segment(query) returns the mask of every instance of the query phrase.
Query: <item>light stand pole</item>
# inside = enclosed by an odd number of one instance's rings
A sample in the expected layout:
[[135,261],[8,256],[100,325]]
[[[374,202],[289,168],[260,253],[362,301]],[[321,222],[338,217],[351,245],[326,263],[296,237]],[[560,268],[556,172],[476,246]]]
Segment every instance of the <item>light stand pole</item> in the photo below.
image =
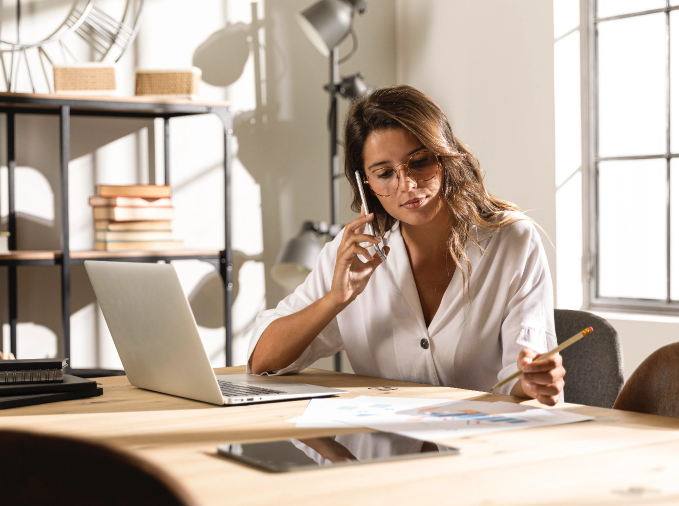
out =
[[338,113],[337,115],[338,102],[337,95],[340,82],[339,75],[339,49],[336,47],[332,49],[329,59],[330,63],[330,83],[326,88],[330,95],[330,109],[328,121],[328,125],[330,137],[330,179],[331,183],[330,192],[330,228],[331,234],[338,229],[340,217],[339,216],[339,157],[337,148],[338,144]]
[[[339,206],[340,199],[339,192],[339,158],[337,146],[338,146],[338,116],[337,112],[338,104],[338,97],[337,99],[339,80],[339,50],[337,46],[332,49],[329,59],[330,63],[330,84],[326,87],[330,95],[330,99],[328,125],[330,137],[330,222],[329,228],[331,236],[339,230],[340,215]],[[342,367],[342,359],[341,352],[337,352],[334,356],[334,367],[335,371],[340,372]]]
[[[339,161],[338,150],[338,93],[345,98],[354,98],[367,89],[360,73],[340,80],[339,71],[339,64],[353,55],[359,45],[352,26],[355,13],[362,15],[366,12],[366,0],[319,0],[296,16],[300,27],[315,47],[324,55],[329,57],[329,82],[325,87],[330,95],[328,122],[330,142],[330,217],[329,236],[331,241],[340,229]],[[350,33],[355,44],[349,54],[340,60],[338,46]],[[334,359],[335,371],[341,371],[341,355],[337,353]],[[280,265],[286,259],[281,257]]]

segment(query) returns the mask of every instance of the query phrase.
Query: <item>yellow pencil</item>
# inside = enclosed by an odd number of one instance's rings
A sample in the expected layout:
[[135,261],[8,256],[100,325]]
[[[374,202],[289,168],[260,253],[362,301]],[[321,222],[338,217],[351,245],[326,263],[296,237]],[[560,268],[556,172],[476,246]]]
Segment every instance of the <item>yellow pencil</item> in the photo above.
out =
[[[580,332],[567,340],[552,350],[544,354],[537,357],[534,362],[548,358],[563,350],[576,342],[589,333],[593,332],[593,327],[588,327],[588,328]],[[519,369],[518,371],[497,383],[491,388],[491,391],[502,386],[523,374],[523,370]]]

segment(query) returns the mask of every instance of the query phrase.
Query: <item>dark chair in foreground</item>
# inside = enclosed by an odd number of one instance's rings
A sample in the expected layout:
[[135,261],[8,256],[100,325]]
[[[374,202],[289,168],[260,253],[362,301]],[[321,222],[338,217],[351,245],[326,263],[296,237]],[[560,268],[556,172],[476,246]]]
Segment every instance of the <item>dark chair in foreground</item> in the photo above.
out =
[[679,418],[679,343],[673,343],[657,350],[644,360],[631,376],[620,393],[615,403],[614,408],[628,411],[674,417]]
[[566,371],[564,397],[567,402],[607,408],[612,407],[624,383],[622,348],[616,331],[605,319],[587,312],[581,311],[556,309],[555,314],[555,324],[557,339],[559,344],[588,327],[593,327],[594,332],[563,351],[561,353]]
[[179,485],[167,474],[154,465],[130,454],[101,445],[78,439],[12,430],[0,430],[0,503],[8,505],[34,505],[67,506],[80,505],[115,506],[159,505],[168,506],[191,506],[196,504]]

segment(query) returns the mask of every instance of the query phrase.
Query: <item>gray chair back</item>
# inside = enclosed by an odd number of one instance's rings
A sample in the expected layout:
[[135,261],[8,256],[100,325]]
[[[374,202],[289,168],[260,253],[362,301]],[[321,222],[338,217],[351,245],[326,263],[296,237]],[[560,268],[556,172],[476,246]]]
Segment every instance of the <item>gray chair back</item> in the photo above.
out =
[[566,370],[564,394],[564,401],[598,407],[612,408],[615,401],[624,383],[622,347],[616,331],[605,319],[587,312],[581,311],[557,309],[555,313],[555,324],[557,339],[559,344],[591,325],[595,331],[562,352],[563,364]]

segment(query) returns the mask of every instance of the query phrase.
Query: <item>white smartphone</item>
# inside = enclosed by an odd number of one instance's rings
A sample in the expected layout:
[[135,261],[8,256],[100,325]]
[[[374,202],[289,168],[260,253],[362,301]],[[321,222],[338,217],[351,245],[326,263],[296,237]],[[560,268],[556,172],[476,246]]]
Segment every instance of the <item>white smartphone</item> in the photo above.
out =
[[[370,214],[368,207],[367,202],[363,188],[363,183],[360,171],[356,169],[355,176],[358,187],[361,200],[365,214]],[[388,259],[378,244],[373,244],[374,248],[379,256],[384,262]],[[368,222],[367,225],[369,233],[374,237],[377,237],[372,222]]]

